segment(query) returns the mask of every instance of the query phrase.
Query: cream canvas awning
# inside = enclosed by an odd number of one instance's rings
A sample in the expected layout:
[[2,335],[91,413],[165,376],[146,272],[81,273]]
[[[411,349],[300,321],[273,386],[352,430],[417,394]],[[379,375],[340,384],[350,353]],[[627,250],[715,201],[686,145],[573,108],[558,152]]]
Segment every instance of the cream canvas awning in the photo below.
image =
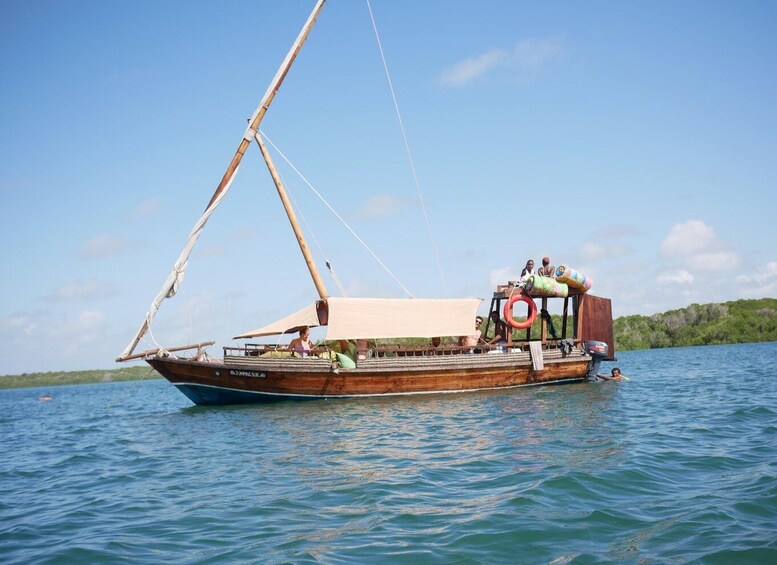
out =
[[296,331],[301,327],[306,326],[314,327],[320,325],[315,302],[299,311],[284,318],[261,328],[236,336],[232,339],[242,339],[247,338],[281,334]]
[[[459,336],[473,334],[475,329],[474,319],[481,299],[385,299],[363,298],[327,298],[328,315],[326,339],[332,340],[345,339],[374,339],[393,338]],[[306,325],[311,327],[320,325],[316,311],[316,303],[298,312],[265,327],[237,336],[238,339],[285,333]]]
[[474,319],[480,299],[387,299],[331,298],[329,302],[329,317],[326,339],[363,339],[456,336],[473,334],[475,329]]

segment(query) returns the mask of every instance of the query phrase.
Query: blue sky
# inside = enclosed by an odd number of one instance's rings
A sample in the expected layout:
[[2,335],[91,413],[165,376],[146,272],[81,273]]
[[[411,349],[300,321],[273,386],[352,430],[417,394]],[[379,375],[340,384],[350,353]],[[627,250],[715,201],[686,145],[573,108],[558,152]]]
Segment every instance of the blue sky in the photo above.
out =
[[[515,278],[526,259],[547,255],[594,278],[594,294],[613,298],[614,315],[649,314],[698,303],[777,296],[777,238],[774,227],[777,177],[777,4],[770,2],[424,2],[373,0],[373,8],[400,107],[445,280],[441,282],[365,2],[329,0],[261,128],[416,297],[482,297],[488,302],[495,284]],[[194,2],[7,1],[0,4],[0,109],[0,155],[2,296],[0,304],[0,374],[48,370],[109,368],[135,332],[241,140],[246,123],[315,2]],[[153,337],[165,347],[213,339],[226,346],[231,336],[275,320],[317,298],[256,144],[250,147],[228,197],[211,219],[191,259],[181,292],[163,304],[153,327]],[[276,153],[281,174],[349,296],[404,296],[402,291]],[[324,275],[329,292],[338,295],[336,283]]]

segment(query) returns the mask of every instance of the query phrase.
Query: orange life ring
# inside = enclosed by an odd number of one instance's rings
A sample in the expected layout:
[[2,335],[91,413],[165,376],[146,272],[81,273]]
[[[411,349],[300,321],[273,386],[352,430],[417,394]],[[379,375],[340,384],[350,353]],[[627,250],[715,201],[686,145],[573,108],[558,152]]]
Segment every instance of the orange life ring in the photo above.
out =
[[[510,326],[517,329],[525,329],[530,327],[536,319],[537,315],[537,308],[536,304],[532,298],[526,294],[520,293],[510,297],[504,308],[503,314],[505,319]],[[528,314],[527,319],[523,322],[517,322],[513,319],[512,312],[513,304],[519,300],[522,300],[528,304]]]

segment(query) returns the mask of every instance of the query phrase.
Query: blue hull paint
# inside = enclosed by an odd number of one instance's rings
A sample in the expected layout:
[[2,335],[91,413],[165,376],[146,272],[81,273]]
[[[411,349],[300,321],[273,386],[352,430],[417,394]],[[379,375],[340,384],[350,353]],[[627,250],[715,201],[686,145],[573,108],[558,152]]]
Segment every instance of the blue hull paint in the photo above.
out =
[[482,391],[487,390],[506,390],[531,386],[552,386],[584,382],[585,378],[580,378],[532,384],[526,384],[495,388],[448,391],[384,394],[369,395],[319,396],[280,394],[253,392],[203,385],[174,383],[175,387],[197,405],[210,406],[244,404],[258,404],[292,400],[299,401],[381,396],[397,396],[427,394],[451,394]]
[[194,403],[198,405],[214,406],[218,405],[243,404],[268,403],[289,400],[313,400],[317,397],[310,397],[268,394],[257,392],[249,392],[215,387],[190,384],[175,384],[174,386],[186,396]]

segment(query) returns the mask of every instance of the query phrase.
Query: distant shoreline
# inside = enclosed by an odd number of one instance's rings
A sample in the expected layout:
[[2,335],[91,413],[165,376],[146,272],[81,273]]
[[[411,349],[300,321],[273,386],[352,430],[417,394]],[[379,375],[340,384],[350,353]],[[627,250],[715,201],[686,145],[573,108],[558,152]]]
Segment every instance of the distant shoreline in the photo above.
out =
[[27,373],[19,375],[0,376],[0,389],[34,388],[41,387],[51,387],[76,384],[90,384],[108,382],[132,381],[144,379],[161,379],[160,375],[149,367],[143,366],[135,366],[109,370],[93,370],[62,372]]

